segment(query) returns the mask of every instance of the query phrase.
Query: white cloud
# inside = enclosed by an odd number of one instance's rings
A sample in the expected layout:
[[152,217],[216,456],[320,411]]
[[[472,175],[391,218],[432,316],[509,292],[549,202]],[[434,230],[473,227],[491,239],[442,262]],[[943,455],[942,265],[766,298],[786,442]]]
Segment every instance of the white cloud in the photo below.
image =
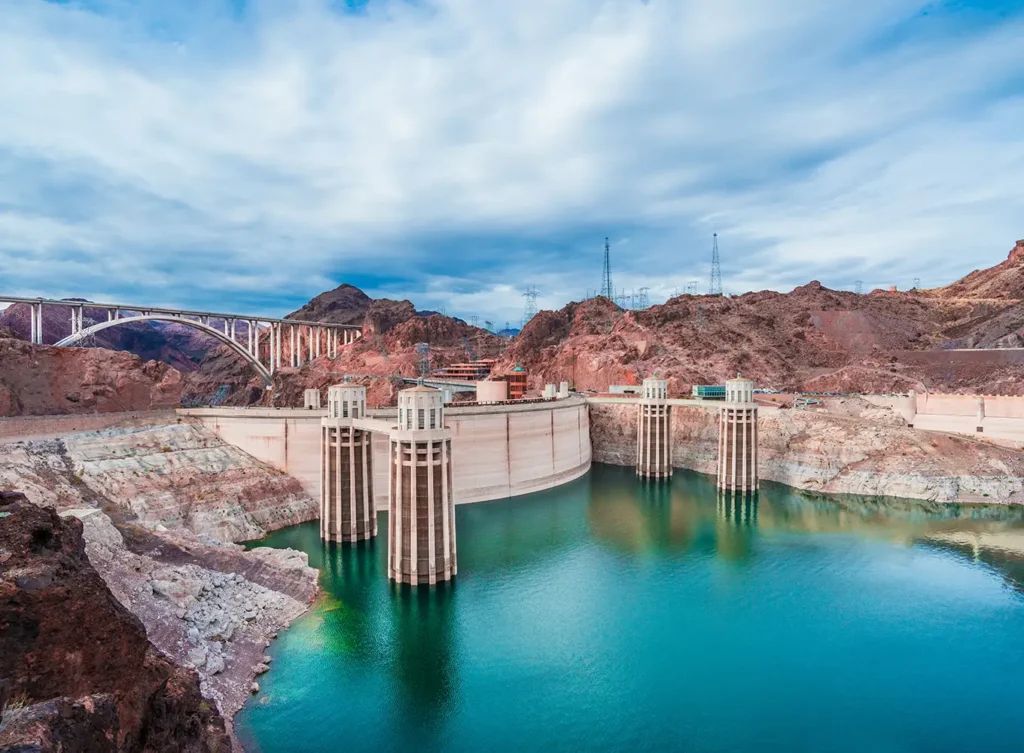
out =
[[706,281],[710,232],[720,231],[727,288],[789,287],[815,277],[833,286],[912,275],[935,285],[1001,256],[1021,233],[1024,145],[1018,45],[1024,26],[1019,16],[950,31],[957,17],[920,15],[939,6],[920,0],[867,0],[841,8],[810,0],[693,0],[689,2],[560,0],[502,3],[450,0],[416,3],[376,0],[365,14],[338,14],[328,2],[256,2],[238,22],[204,2],[175,12],[167,5],[116,3],[103,14],[72,6],[13,0],[0,32],[0,264],[10,293],[88,295],[97,289],[203,306],[229,303],[281,314],[333,283],[351,279],[373,292],[402,291],[420,306],[517,321],[526,284],[540,287],[542,305],[555,306],[599,285],[602,236],[614,237],[616,284],[666,295],[694,278]]

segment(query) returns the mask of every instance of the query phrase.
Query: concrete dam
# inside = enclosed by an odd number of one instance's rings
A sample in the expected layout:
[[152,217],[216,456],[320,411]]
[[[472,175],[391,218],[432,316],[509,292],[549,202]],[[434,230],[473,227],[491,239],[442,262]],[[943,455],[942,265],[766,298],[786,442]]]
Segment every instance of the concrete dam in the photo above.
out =
[[[327,410],[321,408],[319,390],[307,390],[305,409],[187,409],[179,412],[200,421],[229,443],[298,479],[311,495],[320,499],[321,538],[328,541],[355,542],[377,536],[377,511],[388,510],[388,576],[391,581],[425,586],[452,579],[458,571],[454,505],[513,497],[556,487],[586,474],[592,461],[588,397],[567,394],[537,402],[446,405],[442,391],[421,385],[399,392],[397,410],[367,410],[365,387],[347,384],[329,387]],[[653,482],[672,476],[672,405],[695,404],[718,415],[719,432],[717,486],[727,494],[755,496],[758,482],[757,413],[752,381],[738,377],[726,383],[724,403],[668,399],[665,380],[645,379],[640,399],[630,399],[638,415],[635,451],[637,476]]]

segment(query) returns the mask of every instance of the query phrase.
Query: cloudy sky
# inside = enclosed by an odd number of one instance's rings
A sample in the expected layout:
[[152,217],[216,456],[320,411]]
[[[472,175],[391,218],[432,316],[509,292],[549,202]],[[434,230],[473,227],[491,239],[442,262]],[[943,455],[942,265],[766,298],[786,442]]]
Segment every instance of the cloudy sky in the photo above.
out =
[[1024,231],[1024,0],[514,0],[0,0],[0,292],[177,305],[273,315],[285,313],[325,289],[347,281],[376,296],[408,297],[420,306],[499,322],[520,319],[526,286],[537,286],[541,308],[555,308],[600,286],[604,236],[611,238],[614,285],[625,290],[647,286],[656,302],[695,281],[707,288],[712,232],[719,233],[725,291],[790,288],[814,278],[831,287],[938,285],[1002,259]]

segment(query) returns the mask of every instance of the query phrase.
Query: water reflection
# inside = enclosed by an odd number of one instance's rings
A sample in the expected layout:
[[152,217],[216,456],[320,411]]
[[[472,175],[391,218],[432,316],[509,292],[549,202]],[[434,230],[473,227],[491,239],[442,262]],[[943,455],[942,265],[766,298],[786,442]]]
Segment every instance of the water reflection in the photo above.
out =
[[711,553],[731,562],[746,562],[756,555],[758,537],[776,537],[782,534],[849,534],[889,541],[907,546],[928,545],[962,553],[999,570],[1018,589],[1024,584],[1024,506],[948,505],[907,499],[815,494],[765,482],[757,496],[731,495],[717,491],[710,477],[679,471],[670,482],[638,482],[631,468],[595,468],[595,480],[586,514],[593,537],[621,552],[639,556],[673,553]]
[[414,589],[408,586],[391,586],[395,651],[393,669],[405,696],[405,708],[416,713],[419,723],[434,727],[440,720],[444,710],[452,701],[457,689],[453,619],[455,591],[453,584],[441,584],[434,588]]
[[685,485],[674,485],[668,482],[640,482],[626,474],[628,469],[614,469],[613,473],[605,475],[594,487],[587,513],[591,533],[599,540],[612,545],[617,549],[631,554],[685,552],[691,548],[698,536],[703,516],[697,497],[691,497]]
[[757,495],[734,494],[718,489],[717,498],[716,535],[717,553],[726,560],[740,562],[750,558],[754,549],[755,530],[758,522],[758,500]]

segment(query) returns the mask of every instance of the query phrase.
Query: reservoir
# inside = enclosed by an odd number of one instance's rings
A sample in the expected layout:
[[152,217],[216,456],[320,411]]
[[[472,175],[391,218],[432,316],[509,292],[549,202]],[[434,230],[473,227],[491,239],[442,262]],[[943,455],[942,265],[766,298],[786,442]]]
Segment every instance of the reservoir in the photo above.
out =
[[1019,696],[1024,670],[1024,508],[930,506],[911,501],[808,497],[786,487],[763,483],[756,503],[720,499],[712,478],[678,471],[670,482],[641,483],[631,469],[594,465],[589,474],[567,485],[533,495],[457,507],[458,575],[453,584],[431,589],[392,586],[385,575],[386,535],[357,546],[321,543],[317,521],[277,531],[254,545],[299,548],[321,572],[322,598],[271,645],[272,668],[235,721],[247,751],[350,751],[1013,751],[1024,751],[1024,709]]

